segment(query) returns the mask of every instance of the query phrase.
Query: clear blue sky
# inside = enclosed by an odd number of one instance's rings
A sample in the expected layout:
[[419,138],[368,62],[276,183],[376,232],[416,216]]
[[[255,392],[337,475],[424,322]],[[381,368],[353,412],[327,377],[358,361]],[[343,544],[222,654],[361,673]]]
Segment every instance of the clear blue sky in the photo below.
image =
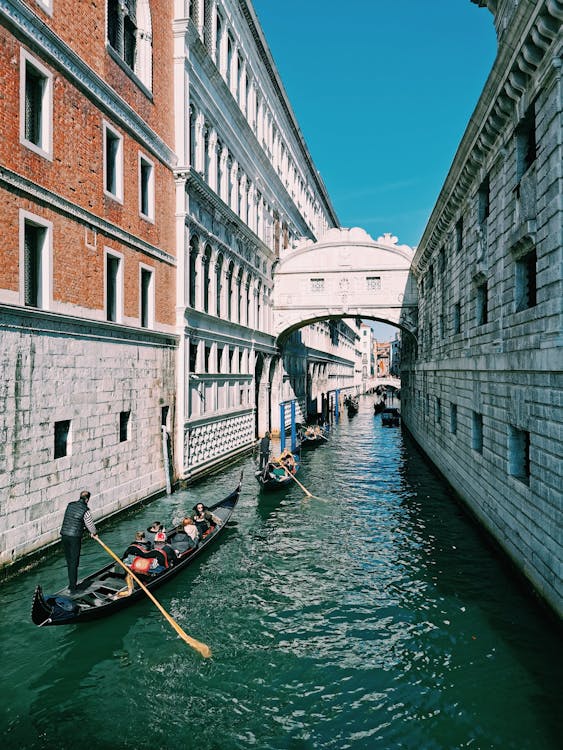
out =
[[375,239],[385,231],[397,235],[400,244],[417,245],[444,181],[458,145],[491,68],[497,50],[492,13],[465,0],[348,0],[254,0],[254,6],[311,155],[324,181],[342,226],[362,226]]

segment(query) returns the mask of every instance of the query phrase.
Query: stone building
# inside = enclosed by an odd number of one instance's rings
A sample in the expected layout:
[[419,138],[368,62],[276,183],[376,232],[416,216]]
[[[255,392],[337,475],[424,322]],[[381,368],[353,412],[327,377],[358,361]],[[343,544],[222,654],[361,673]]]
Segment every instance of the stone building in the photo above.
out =
[[0,7],[0,261],[0,565],[57,540],[64,506],[84,488],[91,490],[93,517],[105,516],[162,488],[165,482],[161,424],[172,426],[175,398],[175,234],[170,218],[174,211],[173,92],[172,67],[162,64],[172,57],[172,12],[164,2],[158,14],[151,14],[148,0],[80,4],[80,12],[69,12],[70,4],[52,0],[2,0]]
[[408,336],[402,342],[402,416],[410,431],[464,500],[544,597],[560,614],[563,610],[562,585],[562,369],[561,327],[562,317],[562,101],[563,3],[559,0],[477,1],[493,13],[498,37],[498,51],[493,68],[465,133],[413,260],[412,270],[418,284],[419,300],[417,347]]
[[[280,258],[298,239],[313,239],[337,224],[337,218],[299,129],[251,3],[240,0],[176,1],[175,6],[174,39],[175,142],[178,161],[176,168],[176,233],[178,252],[177,323],[180,334],[177,394],[176,466],[179,477],[189,479],[244,451],[267,429],[280,430],[279,402],[297,400],[298,418],[304,421],[314,385],[309,380],[322,376],[318,351],[308,360],[307,340],[314,334],[300,331],[284,342],[283,353],[278,350],[272,327],[273,270]],[[321,358],[324,368],[343,357],[325,351]],[[346,332],[341,327],[341,346],[346,349]]]

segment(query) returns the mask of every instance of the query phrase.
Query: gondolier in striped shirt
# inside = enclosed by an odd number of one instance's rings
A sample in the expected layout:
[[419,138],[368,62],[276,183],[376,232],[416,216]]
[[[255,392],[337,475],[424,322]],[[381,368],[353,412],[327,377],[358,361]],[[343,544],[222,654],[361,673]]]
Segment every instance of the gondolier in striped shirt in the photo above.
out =
[[79,499],[68,504],[66,508],[60,533],[67,564],[70,593],[77,591],[77,578],[83,532],[85,527],[93,538],[97,537],[97,531],[88,504],[90,497],[90,492],[85,490],[80,493]]

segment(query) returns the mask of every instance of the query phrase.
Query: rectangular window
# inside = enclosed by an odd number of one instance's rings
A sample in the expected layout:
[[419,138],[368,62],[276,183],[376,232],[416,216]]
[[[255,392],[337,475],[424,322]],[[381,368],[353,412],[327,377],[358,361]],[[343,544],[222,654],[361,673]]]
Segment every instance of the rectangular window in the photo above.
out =
[[488,175],[481,184],[478,191],[478,220],[479,224],[483,224],[487,219],[490,213],[490,181]]
[[457,405],[452,403],[450,406],[450,431],[453,435],[457,434]]
[[119,417],[119,442],[124,442],[130,439],[130,435],[129,431],[130,419],[130,411],[121,411]]
[[63,420],[55,422],[54,437],[54,458],[57,459],[68,455],[70,451],[70,432],[71,420]]
[[104,121],[103,127],[104,137],[104,190],[106,194],[121,202],[123,199],[123,139],[120,134]]
[[314,292],[320,292],[324,291],[324,278],[312,278],[310,279],[311,285],[311,291]]
[[195,341],[190,341],[189,350],[189,373],[195,373],[197,369],[197,363],[198,345]]
[[52,227],[50,222],[45,222],[39,217],[21,210],[20,215],[20,300],[25,306],[46,309],[50,309],[51,283],[51,239]]
[[427,286],[428,290],[432,289],[434,284],[434,267],[432,263],[429,267],[428,272],[428,281]]
[[140,322],[142,327],[151,329],[154,325],[154,273],[152,269],[141,267],[140,272]]
[[435,416],[437,424],[441,424],[441,399],[438,397],[436,397],[435,406]]
[[445,336],[444,315],[440,314],[439,317],[438,323],[439,327],[439,334],[440,340],[443,340]]
[[210,368],[211,358],[211,346],[206,345],[204,349],[204,370],[207,374],[211,372]]
[[442,247],[439,252],[439,259],[438,264],[439,272],[442,276],[445,273],[446,269],[447,262],[446,261],[446,252],[445,247]]
[[463,219],[464,218],[460,217],[455,226],[455,244],[457,253],[462,251],[463,245],[463,241],[464,237],[463,236],[464,232],[463,225]]
[[369,291],[376,291],[381,289],[381,277],[366,277],[367,289]]
[[530,433],[511,426],[509,428],[509,474],[513,476],[525,484],[529,486],[530,474]]
[[522,177],[527,171],[537,158],[536,129],[535,106],[534,102],[527,111],[524,117],[518,125],[515,131],[516,137],[516,161],[517,181],[519,182]]
[[478,326],[485,325],[488,321],[488,286],[486,281],[477,286],[476,291],[476,322]]
[[106,320],[114,322],[120,322],[122,317],[122,267],[121,258],[107,253],[106,256]]
[[518,259],[516,263],[515,296],[515,310],[516,312],[533,307],[537,304],[537,254],[535,249]]
[[47,158],[52,159],[52,74],[40,63],[31,57],[22,49],[20,57],[21,74],[20,81],[20,140],[25,146]]
[[456,334],[460,334],[461,330],[461,306],[459,302],[453,305],[453,322],[452,320],[453,327],[453,331],[454,335]]
[[139,161],[139,209],[142,216],[150,220],[154,220],[154,171],[153,164],[145,157],[140,154]]
[[472,417],[472,449],[481,454],[483,451],[483,416],[479,413],[473,412]]

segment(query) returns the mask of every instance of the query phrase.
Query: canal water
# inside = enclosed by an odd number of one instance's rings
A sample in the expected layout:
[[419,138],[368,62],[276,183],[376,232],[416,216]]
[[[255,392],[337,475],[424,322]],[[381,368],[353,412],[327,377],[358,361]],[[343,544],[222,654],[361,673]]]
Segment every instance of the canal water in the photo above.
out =
[[[145,601],[111,618],[80,626],[37,629],[29,620],[30,604],[36,582],[53,592],[67,583],[62,551],[0,586],[2,662],[1,747],[21,750],[87,747],[91,750],[237,749],[312,750],[319,748],[449,750],[454,748],[536,750],[561,749],[561,633],[454,500],[449,487],[434,473],[400,428],[383,428],[372,412],[373,398],[363,397],[357,417],[343,416],[325,445],[305,454],[299,480],[321,499],[307,499],[297,485],[280,494],[259,494],[250,457],[185,491],[158,500],[103,527],[100,536],[113,550],[125,549],[136,529],[146,528],[155,518],[170,523],[200,500],[209,504],[232,491],[244,469],[243,493],[232,520],[219,543],[156,595],[185,631],[212,647],[213,658],[205,660],[182,642],[152,604]],[[83,542],[82,575],[106,564],[103,550],[89,539]]]

